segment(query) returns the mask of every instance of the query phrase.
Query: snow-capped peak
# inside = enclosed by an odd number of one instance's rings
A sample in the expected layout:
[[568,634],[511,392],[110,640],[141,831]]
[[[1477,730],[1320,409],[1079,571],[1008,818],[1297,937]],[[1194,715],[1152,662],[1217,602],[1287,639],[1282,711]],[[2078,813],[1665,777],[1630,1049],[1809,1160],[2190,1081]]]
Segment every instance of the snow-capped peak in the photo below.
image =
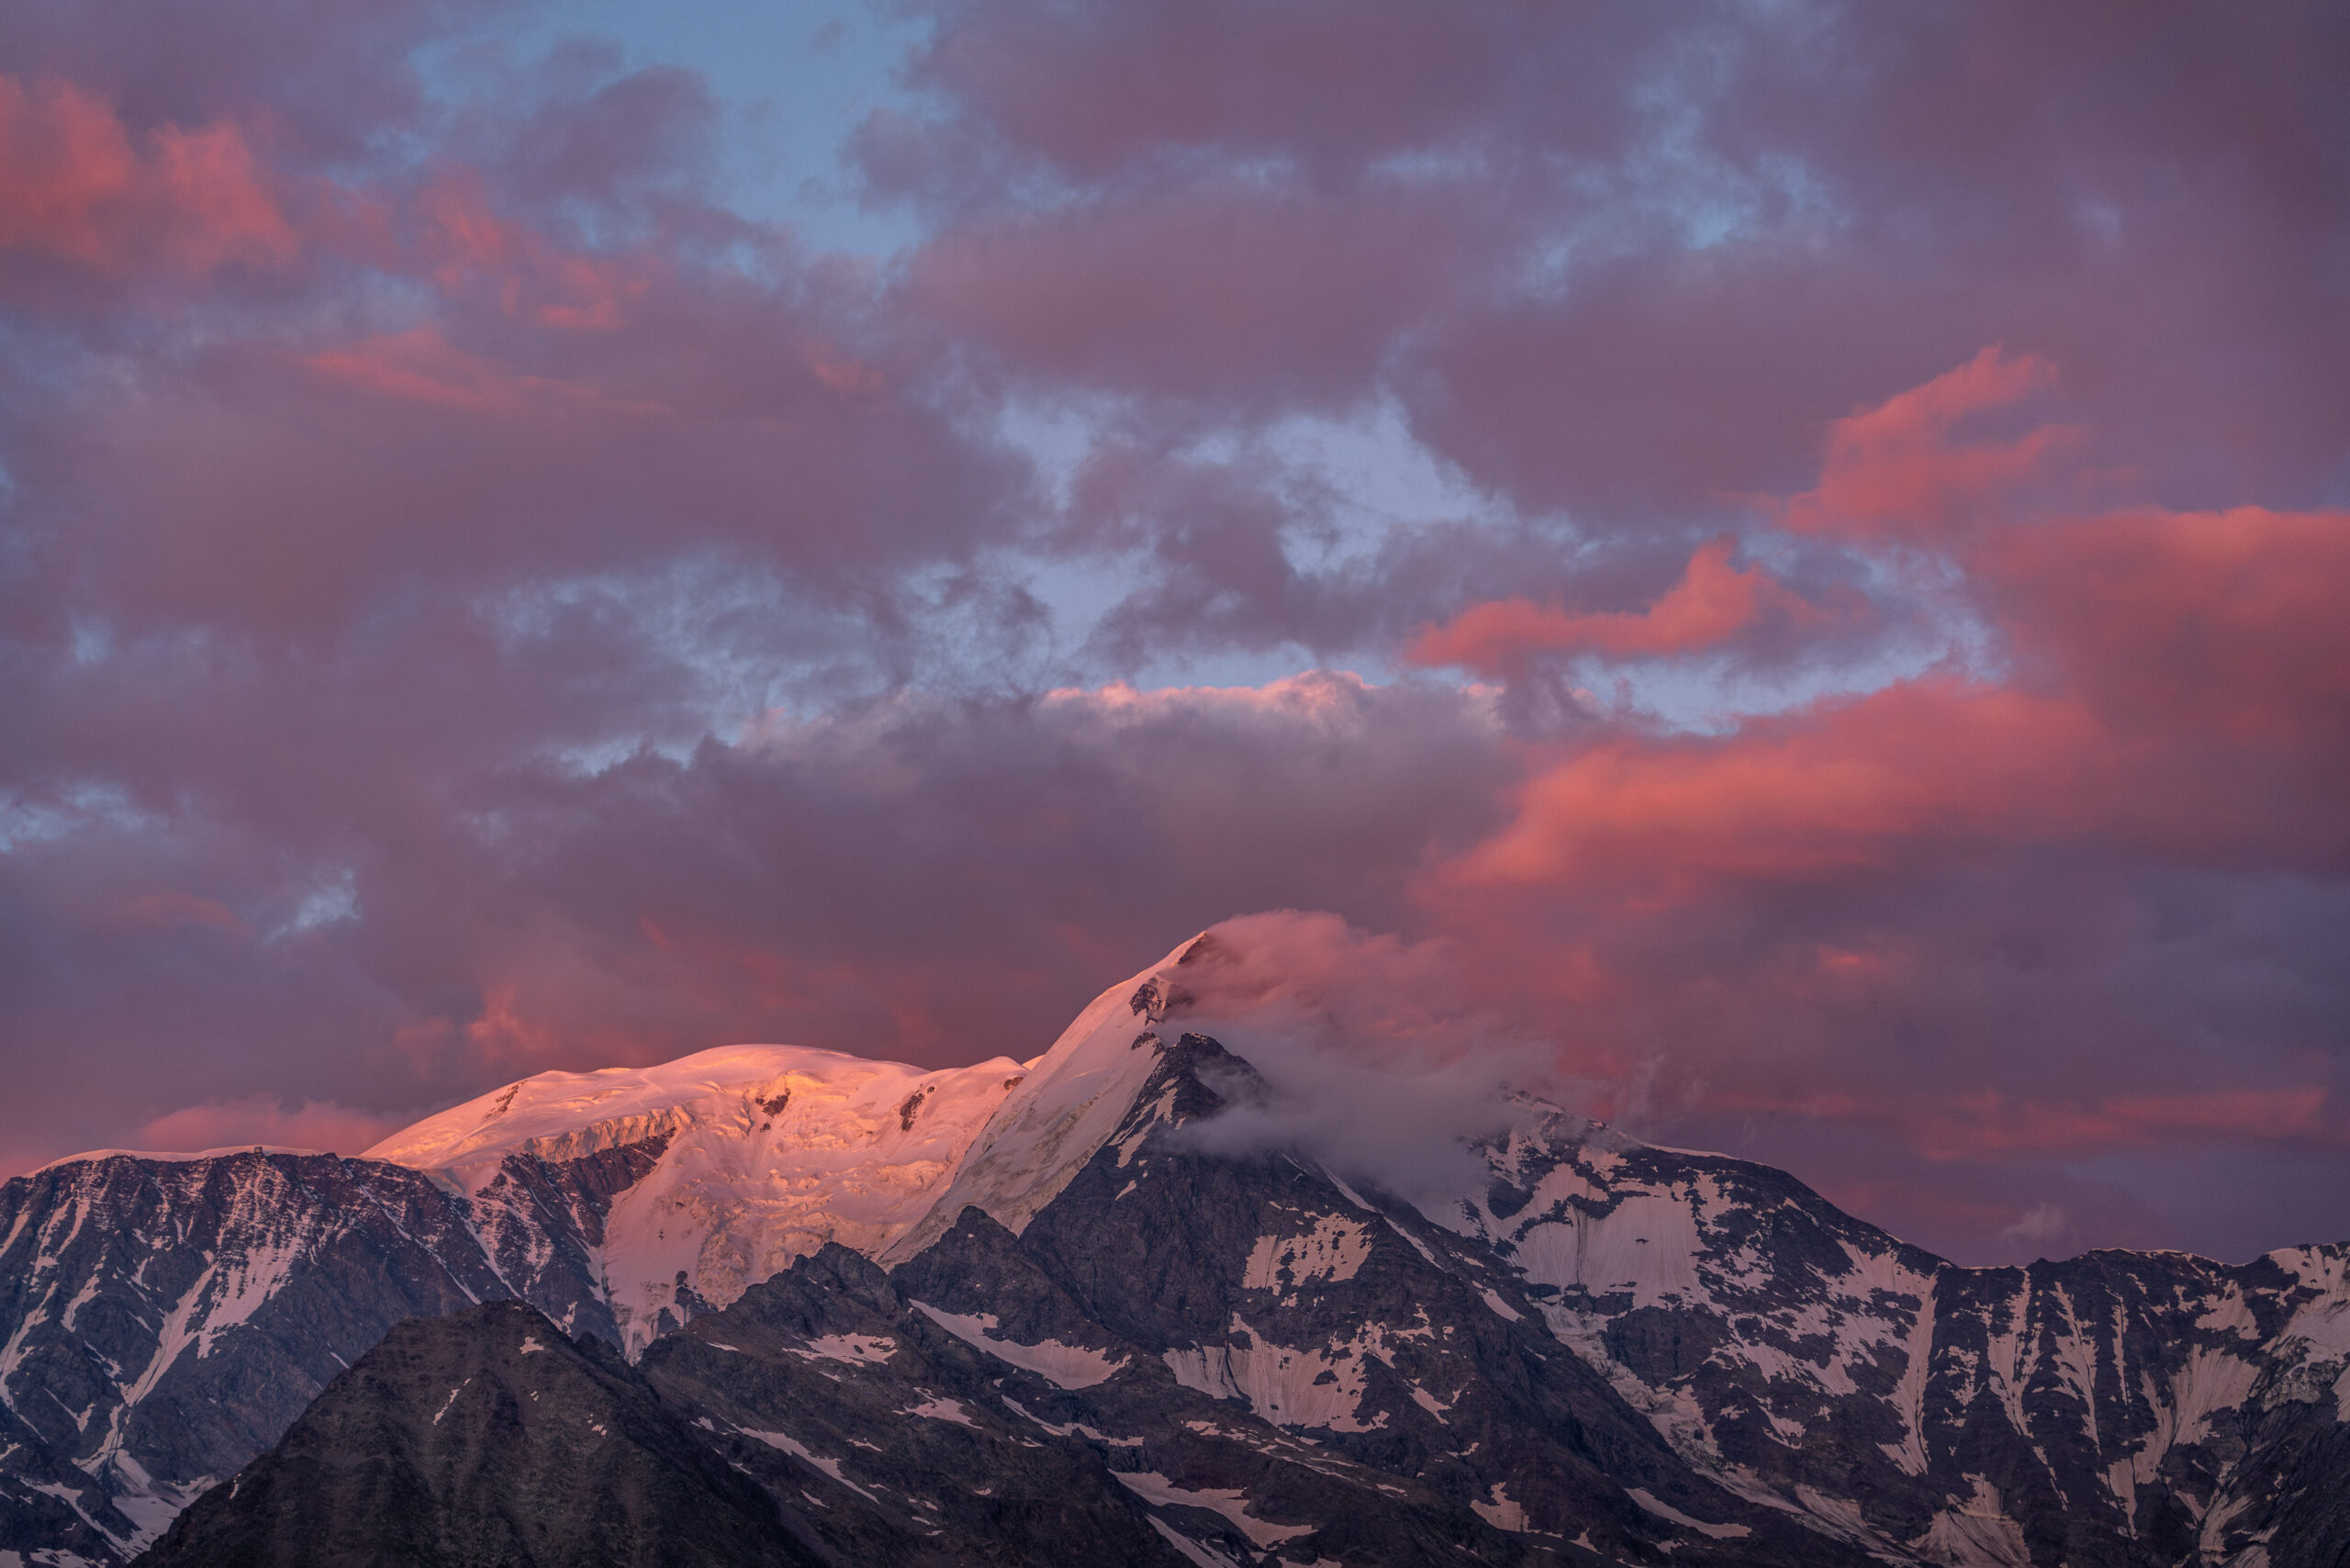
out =
[[510,1290],[551,1264],[547,1204],[571,1207],[586,1269],[632,1353],[695,1313],[733,1304],[745,1290],[834,1241],[893,1265],[924,1248],[974,1204],[1016,1231],[1061,1191],[1119,1126],[1160,1058],[1158,1026],[1181,1001],[1181,966],[1208,950],[1194,936],[1155,965],[1102,992],[1043,1054],[1024,1064],[1002,1056],[963,1068],[930,1070],[813,1048],[763,1044],[720,1047],[655,1066],[536,1073],[420,1120],[367,1149],[362,1158],[419,1170],[454,1200]]
[[1074,1021],[1047,1052],[1027,1064],[1025,1077],[992,1114],[926,1215],[876,1254],[887,1267],[911,1257],[952,1226],[965,1206],[977,1205],[1016,1233],[1059,1193],[1118,1127],[1159,1058],[1158,1026],[1181,998],[1179,972],[1211,939],[1202,933],[1171,950],[1162,961],[1102,991]]
[[608,1299],[632,1350],[699,1306],[728,1305],[746,1288],[832,1240],[871,1253],[926,1213],[976,1134],[1024,1073],[1007,1057],[941,1071],[800,1047],[739,1046],[709,1050],[655,1067],[537,1074],[424,1120],[371,1148],[367,1156],[421,1169],[491,1207],[502,1162],[512,1154],[561,1163],[632,1146],[658,1153],[649,1171],[616,1197],[603,1224],[602,1264]]
[[832,1240],[892,1263],[921,1251],[973,1203],[1015,1230],[1058,1194],[1117,1127],[1159,1058],[1155,1027],[1180,999],[1179,969],[1203,948],[1195,936],[1152,967],[1103,991],[1043,1055],[1024,1064],[1002,1057],[965,1068],[932,1070],[805,1047],[748,1045],[714,1048],[654,1067],[535,1074],[425,1119],[374,1146],[366,1156],[419,1169],[469,1197],[493,1229],[500,1204],[517,1201],[499,1182],[505,1160],[516,1155],[558,1163],[628,1149],[651,1167],[615,1198],[602,1224],[601,1264],[608,1301],[632,1351],[697,1310],[731,1304],[747,1288]]
[[814,1105],[860,1106],[879,1124],[878,1107],[919,1092],[927,1103],[951,1081],[969,1077],[974,1086],[994,1083],[1000,1099],[1004,1077],[1020,1075],[1021,1065],[1002,1057],[965,1069],[934,1070],[814,1048],[767,1045],[740,1045],[712,1048],[662,1064],[578,1072],[553,1071],[520,1080],[412,1125],[372,1147],[364,1156],[433,1170],[483,1168],[490,1173],[507,1154],[522,1153],[551,1160],[572,1159],[716,1121],[744,1130],[785,1114],[795,1095],[800,1100],[802,1123]]

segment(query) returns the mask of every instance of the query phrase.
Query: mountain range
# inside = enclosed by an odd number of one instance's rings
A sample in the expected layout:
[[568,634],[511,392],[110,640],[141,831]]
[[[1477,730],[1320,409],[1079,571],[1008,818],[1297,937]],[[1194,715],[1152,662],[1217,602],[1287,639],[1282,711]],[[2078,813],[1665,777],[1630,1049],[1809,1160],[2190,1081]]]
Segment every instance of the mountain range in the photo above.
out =
[[1733,1158],[1655,1148],[1525,1095],[1465,1143],[1457,1181],[1411,1196],[1272,1139],[1228,1136],[1272,1092],[1203,1025],[1197,997],[1229,952],[1204,937],[1099,997],[1044,1055],[937,1072],[788,1047],[729,1047],[652,1069],[539,1074],[424,1120],[355,1159],[280,1148],[78,1155],[0,1186],[0,1564],[677,1563],[1870,1563],[2291,1568],[2350,1560],[2350,1247],[2312,1245],[2232,1267],[2181,1254],[2108,1251],[2016,1269],[1955,1267],[1841,1212],[1787,1174]]

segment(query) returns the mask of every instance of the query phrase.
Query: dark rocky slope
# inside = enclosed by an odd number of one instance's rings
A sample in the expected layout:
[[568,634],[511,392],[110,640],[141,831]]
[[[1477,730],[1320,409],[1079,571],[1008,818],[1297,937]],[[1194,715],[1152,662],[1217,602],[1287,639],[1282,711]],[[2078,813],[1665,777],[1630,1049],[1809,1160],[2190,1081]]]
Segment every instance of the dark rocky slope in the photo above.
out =
[[400,1325],[352,1369],[334,1379],[274,1449],[186,1509],[140,1562],[164,1568],[695,1568],[719,1562],[750,1568],[791,1568],[838,1561],[655,1396],[618,1355],[588,1338],[571,1341],[527,1304],[503,1302]]
[[485,1193],[460,1197],[406,1167],[330,1156],[255,1151],[183,1160],[113,1155],[59,1165],[0,1186],[0,1551],[61,1551],[84,1561],[110,1563],[161,1528],[187,1499],[275,1442],[318,1392],[400,1322],[493,1299],[529,1298],[572,1330],[617,1338],[594,1259],[603,1205],[647,1168],[654,1150],[641,1148],[565,1163],[512,1159]]

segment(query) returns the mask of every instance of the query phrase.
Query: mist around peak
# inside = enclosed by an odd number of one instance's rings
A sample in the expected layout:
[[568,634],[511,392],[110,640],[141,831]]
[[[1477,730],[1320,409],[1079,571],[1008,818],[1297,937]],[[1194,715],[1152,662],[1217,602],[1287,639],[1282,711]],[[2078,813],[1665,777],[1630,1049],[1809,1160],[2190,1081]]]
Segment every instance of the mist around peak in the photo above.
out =
[[1235,917],[1213,927],[1158,976],[1165,1000],[1164,1028],[1210,1035],[1256,1070],[1255,1081],[1234,1075],[1211,1084],[1227,1102],[1224,1111],[1184,1130],[1193,1148],[1234,1156],[1275,1151],[1295,1154],[1348,1181],[1382,1187],[1435,1216],[1487,1180],[1480,1146],[1583,1096],[1560,1070],[1560,1043],[1535,1037],[1475,999],[1447,943],[1361,931],[1331,913],[1282,910]]

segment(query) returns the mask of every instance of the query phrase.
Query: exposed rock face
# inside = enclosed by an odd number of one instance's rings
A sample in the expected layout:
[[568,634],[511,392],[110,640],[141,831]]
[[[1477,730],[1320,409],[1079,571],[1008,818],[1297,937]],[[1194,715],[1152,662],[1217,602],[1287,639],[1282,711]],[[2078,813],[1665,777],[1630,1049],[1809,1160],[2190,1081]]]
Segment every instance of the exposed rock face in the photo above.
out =
[[573,1343],[534,1307],[505,1301],[399,1325],[352,1369],[337,1376],[272,1450],[185,1510],[142,1562],[178,1568],[254,1568],[333,1563],[357,1568],[547,1568],[575,1564],[682,1568],[722,1562],[749,1568],[799,1568],[833,1560],[806,1530],[662,1403],[618,1354],[588,1336]]
[[[2340,1562],[2350,1511],[2350,1249],[2300,1248],[2233,1268],[2177,1255],[2104,1252],[2025,1270],[1960,1270],[1841,1214],[1786,1175],[1733,1159],[1651,1148],[1537,1103],[1484,1156],[1486,1181],[1424,1211],[1278,1152],[1212,1157],[1183,1128],[1251,1090],[1249,1070],[1182,1025],[1187,971],[1174,959],[1104,995],[1045,1057],[979,1078],[834,1064],[790,1079],[574,1074],[435,1119],[462,1163],[430,1168],[280,1153],[80,1159],[0,1185],[0,1551],[116,1564],[146,1545],[191,1495],[251,1462],[397,1322],[509,1297],[530,1302],[565,1332],[624,1347],[662,1404],[845,1561],[1064,1561],[1080,1538],[1118,1561],[1862,1562],[2278,1567]],[[661,1292],[615,1284],[667,1265],[674,1214],[688,1262]],[[624,1111],[564,1133],[557,1112],[575,1103]],[[761,1283],[731,1275],[759,1256],[799,1260]]]
[[1117,1481],[1102,1450],[1081,1437],[1053,1433],[1017,1415],[996,1383],[1005,1370],[912,1305],[867,1258],[833,1245],[714,1316],[657,1343],[641,1363],[649,1383],[768,1480],[780,1495],[809,1507],[811,1522],[851,1561],[919,1560],[1089,1564],[1180,1562],[1182,1558],[1148,1523],[1144,1506]]
[[2290,1249],[2234,1268],[2182,1254],[2104,1251],[2023,1269],[1958,1269],[1844,1215],[1783,1172],[1725,1158],[1655,1149],[1555,1113],[1488,1151],[1494,1183],[1439,1219],[1492,1247],[1520,1276],[1555,1333],[1608,1377],[1695,1465],[1742,1492],[1795,1506],[1866,1542],[1939,1562],[2119,1564],[2334,1562],[2350,1537],[2349,1470],[2317,1479],[2350,1445],[2350,1248]]
[[[0,1550],[57,1549],[107,1562],[161,1529],[186,1500],[274,1442],[324,1385],[404,1319],[451,1312],[484,1299],[527,1295],[578,1331],[615,1335],[587,1260],[598,1207],[646,1165],[643,1150],[588,1170],[539,1165],[513,1170],[507,1187],[552,1216],[535,1246],[485,1217],[499,1205],[472,1205],[404,1167],[325,1156],[242,1152],[185,1161],[116,1156],[61,1164],[0,1186],[0,1390],[14,1447],[0,1462]],[[61,1506],[81,1524],[59,1529]]]
[[988,1357],[1022,1418],[1091,1439],[1167,1523],[1230,1559],[1378,1563],[1634,1561],[1833,1564],[1863,1557],[1699,1476],[1593,1372],[1552,1339],[1505,1270],[1406,1208],[1371,1204],[1316,1170],[1278,1153],[1235,1159],[1197,1152],[1181,1128],[1218,1108],[1218,1092],[1246,1091],[1248,1072],[1212,1040],[1188,1034],[1168,1047],[1117,1133],[1018,1237],[972,1209],[937,1244],[892,1271],[889,1283],[918,1311]]

